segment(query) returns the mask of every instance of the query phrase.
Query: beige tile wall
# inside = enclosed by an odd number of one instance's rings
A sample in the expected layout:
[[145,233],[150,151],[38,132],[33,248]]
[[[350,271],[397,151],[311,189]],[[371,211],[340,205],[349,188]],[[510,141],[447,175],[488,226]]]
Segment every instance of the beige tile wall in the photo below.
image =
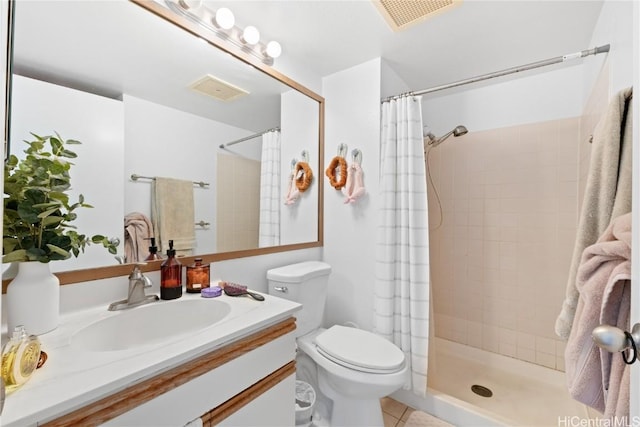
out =
[[218,154],[216,175],[217,179],[216,185],[217,191],[216,252],[224,252],[254,248],[258,248],[260,162],[235,155]]
[[578,187],[578,145],[580,141],[580,117],[477,132],[472,130],[464,137],[452,138],[429,153],[429,168],[441,202],[442,216],[433,186],[429,185],[430,237],[432,280],[436,336],[560,370],[564,368],[564,344],[554,334],[554,324],[563,300],[576,230]]

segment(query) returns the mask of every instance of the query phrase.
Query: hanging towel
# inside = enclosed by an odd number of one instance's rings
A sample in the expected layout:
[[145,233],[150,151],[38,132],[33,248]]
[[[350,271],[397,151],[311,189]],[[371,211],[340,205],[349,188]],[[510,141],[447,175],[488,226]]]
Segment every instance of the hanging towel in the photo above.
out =
[[194,205],[193,182],[170,178],[156,177],[152,184],[152,220],[157,244],[161,252],[166,252],[169,246],[169,240],[173,240],[177,255],[187,256],[192,254],[195,247],[195,226]]
[[565,299],[555,325],[555,331],[558,336],[566,340],[569,335],[575,314],[578,298],[576,286],[576,275],[584,249],[595,243],[613,219],[631,211],[631,167],[632,128],[631,87],[618,93],[609,105],[604,115],[596,127],[593,134],[591,159],[579,221],[567,286]]
[[153,236],[153,225],[147,216],[138,212],[131,212],[124,217],[125,238],[125,261],[129,263],[134,262],[140,262],[145,260],[148,254],[149,241],[147,239]]
[[592,330],[601,324],[608,324],[629,331],[631,260],[631,213],[616,218],[595,244],[585,249],[577,275],[577,286],[579,298],[573,325],[565,351],[565,363],[567,383],[570,394],[573,398],[603,413],[606,418],[628,416],[629,408],[629,371],[620,354],[613,354],[599,348],[592,339]]

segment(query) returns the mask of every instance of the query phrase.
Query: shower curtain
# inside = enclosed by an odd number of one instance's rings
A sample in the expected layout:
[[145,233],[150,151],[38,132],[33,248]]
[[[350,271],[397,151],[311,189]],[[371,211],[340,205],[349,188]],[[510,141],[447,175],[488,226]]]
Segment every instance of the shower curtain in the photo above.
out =
[[271,131],[263,134],[262,139],[261,171],[260,178],[259,238],[258,247],[264,247],[275,246],[280,244],[280,131]]
[[422,396],[426,395],[426,386],[429,322],[429,261],[427,197],[420,97],[404,96],[382,104],[380,188],[381,200],[377,242],[374,306],[374,331],[395,343],[405,354],[411,376],[404,388]]

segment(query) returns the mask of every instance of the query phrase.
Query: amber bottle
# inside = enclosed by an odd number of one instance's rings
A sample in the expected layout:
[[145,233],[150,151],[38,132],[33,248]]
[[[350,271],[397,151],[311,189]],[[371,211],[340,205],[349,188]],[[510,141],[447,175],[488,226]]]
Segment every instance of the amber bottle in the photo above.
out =
[[210,265],[202,265],[202,258],[195,258],[194,264],[187,266],[186,275],[187,279],[186,290],[189,293],[200,293],[202,288],[206,288],[210,286]]
[[163,258],[157,253],[158,249],[156,245],[155,238],[149,238],[150,241],[149,254],[145,260],[146,262],[158,260],[160,260]]
[[167,259],[165,259],[161,265],[161,273],[160,298],[164,300],[169,300],[179,298],[182,296],[182,265],[175,257],[176,252],[173,248],[173,240],[169,240],[169,248],[167,251]]

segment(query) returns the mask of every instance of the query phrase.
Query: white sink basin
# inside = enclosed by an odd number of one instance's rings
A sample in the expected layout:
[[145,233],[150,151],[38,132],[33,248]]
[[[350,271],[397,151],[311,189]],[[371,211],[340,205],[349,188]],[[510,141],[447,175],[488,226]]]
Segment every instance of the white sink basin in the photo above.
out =
[[74,334],[71,339],[71,346],[87,351],[110,351],[125,350],[160,342],[183,335],[188,335],[208,327],[222,320],[228,315],[231,309],[228,303],[219,300],[207,299],[187,299],[174,301],[152,303],[131,309],[115,312],[113,316],[105,318],[88,325]]

